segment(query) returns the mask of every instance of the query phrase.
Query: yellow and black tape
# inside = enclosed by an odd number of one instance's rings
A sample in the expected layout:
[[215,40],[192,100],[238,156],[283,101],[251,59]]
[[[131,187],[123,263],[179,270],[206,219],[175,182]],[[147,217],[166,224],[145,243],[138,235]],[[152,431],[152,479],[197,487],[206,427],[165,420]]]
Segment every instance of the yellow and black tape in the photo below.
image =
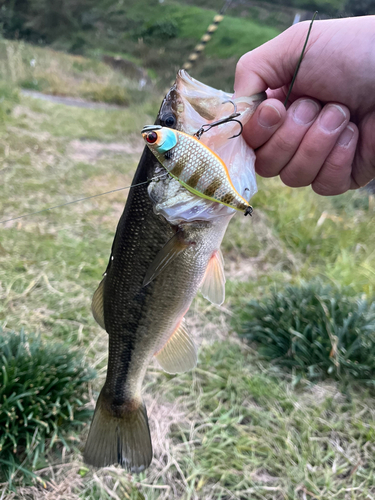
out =
[[219,24],[220,24],[224,17],[222,13],[215,15],[212,23],[208,27],[205,33],[201,38],[199,43],[198,43],[189,57],[182,67],[183,69],[187,70],[191,69],[191,68],[200,55],[204,50],[206,45],[210,40],[213,34],[217,29]]

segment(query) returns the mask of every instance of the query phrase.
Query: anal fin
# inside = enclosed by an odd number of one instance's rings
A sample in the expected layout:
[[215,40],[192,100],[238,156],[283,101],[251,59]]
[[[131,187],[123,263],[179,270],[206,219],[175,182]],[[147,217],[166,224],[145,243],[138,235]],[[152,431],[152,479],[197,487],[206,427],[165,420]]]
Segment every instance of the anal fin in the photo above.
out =
[[201,287],[201,292],[203,296],[215,305],[221,305],[225,299],[225,283],[224,262],[221,250],[216,250],[213,254],[209,262]]
[[147,285],[161,273],[177,256],[189,246],[189,242],[185,241],[182,231],[178,231],[166,244],[157,255],[147,271],[143,282],[143,286]]
[[197,349],[186,328],[184,318],[182,320],[172,335],[162,349],[154,355],[165,372],[173,374],[185,372],[194,368],[197,363]]
[[100,283],[93,296],[91,307],[92,313],[95,320],[103,329],[105,329],[104,316],[104,304],[103,297],[105,276]]

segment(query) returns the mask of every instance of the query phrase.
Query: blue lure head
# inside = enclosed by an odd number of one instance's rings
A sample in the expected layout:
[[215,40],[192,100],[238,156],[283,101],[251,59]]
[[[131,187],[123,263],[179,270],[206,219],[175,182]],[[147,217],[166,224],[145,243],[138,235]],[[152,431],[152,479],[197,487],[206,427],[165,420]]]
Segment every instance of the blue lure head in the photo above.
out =
[[141,133],[146,143],[150,149],[155,149],[158,153],[163,154],[167,152],[177,145],[177,135],[174,130],[166,127],[162,127],[159,125],[148,125],[143,128]]

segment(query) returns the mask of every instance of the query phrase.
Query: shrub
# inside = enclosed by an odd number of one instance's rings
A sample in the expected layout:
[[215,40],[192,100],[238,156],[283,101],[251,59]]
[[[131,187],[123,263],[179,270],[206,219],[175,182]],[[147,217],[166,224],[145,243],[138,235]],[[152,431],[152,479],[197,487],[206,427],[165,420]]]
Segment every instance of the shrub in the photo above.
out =
[[82,408],[87,399],[87,384],[94,376],[94,372],[86,366],[80,353],[72,350],[59,343],[45,343],[36,335],[27,335],[23,331],[6,333],[0,330],[0,354],[2,367],[0,374],[0,465],[4,475],[8,480],[12,480],[12,475],[22,461],[23,469],[26,473],[36,466],[39,456],[58,440],[69,448],[64,438],[67,430],[82,426],[92,412]]
[[137,35],[142,37],[149,42],[153,41],[164,40],[172,39],[178,37],[179,31],[178,24],[172,19],[164,19],[166,20],[152,22],[148,23]]
[[338,378],[348,376],[374,383],[375,376],[375,303],[370,303],[365,300],[351,296],[348,290],[342,290],[334,286],[324,285],[319,282],[304,283],[300,286],[287,286],[280,292],[275,292],[261,300],[253,300],[238,312],[243,334],[248,341],[256,341],[259,345],[259,353],[265,357],[274,360],[278,364],[293,369],[311,379],[332,376]]

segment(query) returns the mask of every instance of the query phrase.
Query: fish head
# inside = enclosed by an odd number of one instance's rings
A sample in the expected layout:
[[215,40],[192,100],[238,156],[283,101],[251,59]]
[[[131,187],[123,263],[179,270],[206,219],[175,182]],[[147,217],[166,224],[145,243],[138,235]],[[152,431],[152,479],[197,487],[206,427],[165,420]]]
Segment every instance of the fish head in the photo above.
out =
[[[238,114],[236,118],[243,126],[250,119],[257,107],[266,97],[265,93],[258,94],[248,97],[232,98],[231,94],[211,87],[200,82],[189,76],[186,71],[180,70],[177,75],[176,81],[163,100],[155,124],[163,128],[173,129],[193,135],[203,126],[221,120],[234,112],[234,103]],[[231,216],[235,213],[234,209],[216,202],[202,198],[190,192],[179,183],[176,179],[166,176],[163,180],[151,181],[148,191],[154,206],[155,212],[163,216],[173,224],[198,220],[211,220],[217,217]],[[239,132],[239,123],[230,121],[214,127],[202,135],[200,141],[207,146],[222,159],[226,166],[231,180],[238,193],[248,201],[254,195],[257,190],[254,165],[255,161],[255,155],[242,136],[229,140]],[[158,134],[160,129],[152,130]]]
[[157,153],[161,154],[165,153],[173,148],[177,143],[177,137],[175,132],[171,128],[163,127],[159,125],[148,125],[143,128],[141,133],[145,142],[151,150],[155,150]]

